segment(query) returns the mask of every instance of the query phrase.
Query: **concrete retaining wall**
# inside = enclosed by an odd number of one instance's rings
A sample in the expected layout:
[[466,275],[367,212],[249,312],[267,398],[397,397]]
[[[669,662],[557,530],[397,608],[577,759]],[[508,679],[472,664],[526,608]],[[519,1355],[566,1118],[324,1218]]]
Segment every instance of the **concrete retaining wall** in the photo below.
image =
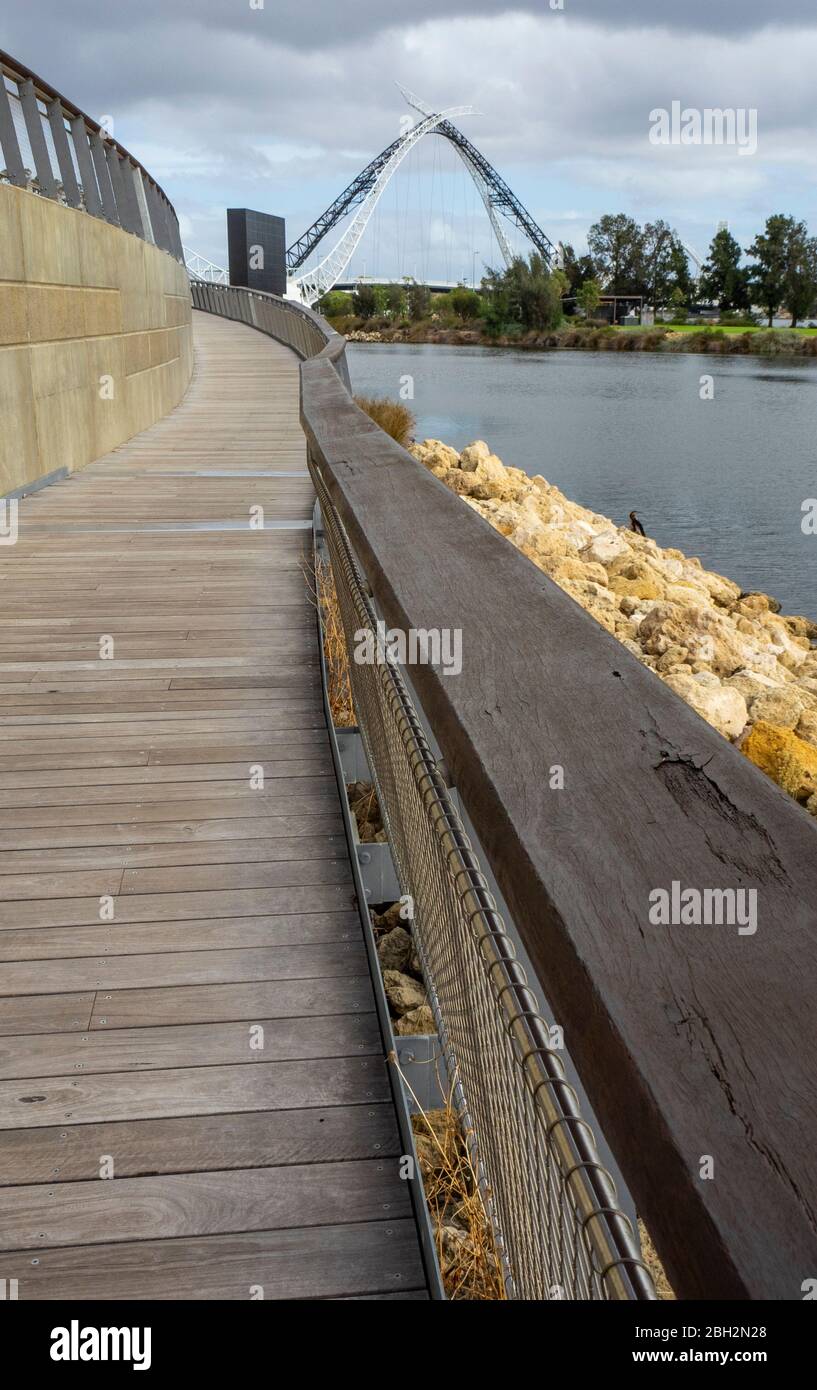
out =
[[190,289],[185,269],[164,251],[96,218],[4,183],[0,188],[0,497],[62,468],[78,469],[166,415],[182,398],[193,370]]

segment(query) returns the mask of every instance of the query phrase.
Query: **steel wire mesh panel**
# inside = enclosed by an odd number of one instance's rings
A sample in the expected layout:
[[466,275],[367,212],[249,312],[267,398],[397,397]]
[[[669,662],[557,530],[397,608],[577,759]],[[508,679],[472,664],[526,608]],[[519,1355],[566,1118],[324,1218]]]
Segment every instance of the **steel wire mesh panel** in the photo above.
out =
[[[591,1131],[579,1113],[578,1102],[521,968],[397,667],[385,659],[371,664],[350,663],[356,713],[402,888],[413,900],[414,934],[475,1175],[495,1233],[509,1297],[529,1299],[651,1299],[657,1297],[628,1219],[618,1207],[613,1180],[600,1162]],[[348,650],[352,652],[363,628],[376,634],[376,617],[341,522],[334,510],[315,461],[309,463],[319,497]]]

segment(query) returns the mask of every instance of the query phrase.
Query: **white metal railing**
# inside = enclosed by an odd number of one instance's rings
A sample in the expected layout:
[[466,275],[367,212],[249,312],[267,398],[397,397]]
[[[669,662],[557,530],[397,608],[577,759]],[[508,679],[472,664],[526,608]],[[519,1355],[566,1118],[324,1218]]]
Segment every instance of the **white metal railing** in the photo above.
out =
[[185,267],[191,280],[226,285],[230,283],[228,270],[210,261],[187,246],[182,247]]

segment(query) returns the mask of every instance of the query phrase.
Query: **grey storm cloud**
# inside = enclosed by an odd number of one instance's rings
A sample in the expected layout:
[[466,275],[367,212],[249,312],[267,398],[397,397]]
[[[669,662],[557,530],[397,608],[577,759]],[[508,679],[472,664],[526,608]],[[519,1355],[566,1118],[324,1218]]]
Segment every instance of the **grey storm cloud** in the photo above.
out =
[[[202,78],[218,64],[217,49],[206,62],[207,43],[217,43],[219,34],[232,34],[300,49],[344,45],[385,31],[447,18],[487,18],[520,12],[536,17],[551,10],[551,0],[414,0],[408,5],[393,0],[280,0],[69,0],[29,0],[3,16],[2,43],[31,65],[64,67],[67,42],[72,62],[97,61],[124,36],[137,45],[142,37],[153,44],[163,30],[185,35],[196,47]],[[747,33],[768,26],[795,26],[814,23],[816,0],[664,0],[563,0],[564,22],[598,24],[616,29],[665,27],[681,31],[726,35]],[[158,67],[167,55],[154,45],[151,53]]]

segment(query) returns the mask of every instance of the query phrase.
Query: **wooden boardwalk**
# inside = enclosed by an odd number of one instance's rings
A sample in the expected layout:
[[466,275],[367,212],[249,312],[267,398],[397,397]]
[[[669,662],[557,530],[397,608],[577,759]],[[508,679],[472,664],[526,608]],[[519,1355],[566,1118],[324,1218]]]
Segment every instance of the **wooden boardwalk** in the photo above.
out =
[[301,565],[313,499],[298,416],[297,361],[288,350],[246,327],[196,314],[197,369],[189,394],[169,417],[105,458],[20,503],[18,542],[0,548],[0,1240],[2,1278],[17,1279],[20,1299],[425,1297],[425,1282],[407,1184],[398,1179],[399,1144],[321,702],[315,626]]

